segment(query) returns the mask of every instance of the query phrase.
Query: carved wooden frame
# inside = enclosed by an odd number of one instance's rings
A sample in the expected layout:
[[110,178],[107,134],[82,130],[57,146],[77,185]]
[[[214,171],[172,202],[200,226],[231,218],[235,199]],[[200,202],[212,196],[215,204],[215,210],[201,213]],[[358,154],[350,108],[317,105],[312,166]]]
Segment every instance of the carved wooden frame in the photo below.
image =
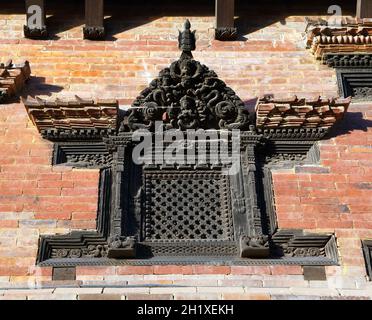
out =
[[[134,102],[129,111],[119,115],[116,122],[117,112],[89,101],[80,100],[62,105],[70,105],[89,121],[78,121],[61,107],[58,113],[58,121],[54,121],[55,109],[60,102],[49,104],[41,100],[25,103],[30,115],[44,137],[54,142],[53,164],[101,169],[96,232],[76,231],[67,235],[41,236],[37,262],[43,266],[112,265],[195,264],[259,265],[272,264],[321,265],[337,265],[337,249],[334,234],[309,234],[299,230],[278,230],[270,169],[274,166],[316,159],[315,142],[323,138],[332,127],[328,124],[318,127],[323,122],[320,117],[315,127],[297,128],[257,126],[254,117],[247,111],[239,97],[211,70],[193,59],[191,51],[195,49],[195,35],[188,20],[184,31],[179,33],[179,46],[182,51],[181,58],[160,72],[160,76],[149,85]],[[146,200],[143,188],[149,187],[143,182],[142,172],[147,169],[155,175],[160,172],[166,177],[186,171],[185,175],[206,176],[212,171],[220,170],[222,166],[193,167],[152,165],[135,165],[132,159],[132,150],[136,143],[132,134],[139,129],[148,129],[153,139],[155,121],[163,121],[165,130],[176,129],[183,134],[189,129],[211,129],[231,135],[233,129],[240,129],[240,170],[234,175],[228,177],[229,193],[224,188],[223,195],[233,228],[233,235],[225,239],[208,238],[203,240],[179,239],[152,241],[143,236]],[[318,111],[325,106],[326,112],[338,112],[337,118],[347,109],[348,102],[331,102],[317,99],[308,103]],[[282,103],[287,103],[286,108],[293,113],[292,104],[305,104],[305,100],[293,99],[289,102],[280,102],[267,98],[260,102],[259,110],[264,111],[265,103],[269,105],[269,110],[282,109]],[[105,123],[92,122],[91,114],[103,115]],[[220,98],[212,104],[212,92]],[[88,123],[89,129],[79,127],[81,122]],[[187,143],[196,143],[195,138],[188,138]],[[99,132],[92,123],[101,124]],[[300,121],[307,121],[298,114]]]

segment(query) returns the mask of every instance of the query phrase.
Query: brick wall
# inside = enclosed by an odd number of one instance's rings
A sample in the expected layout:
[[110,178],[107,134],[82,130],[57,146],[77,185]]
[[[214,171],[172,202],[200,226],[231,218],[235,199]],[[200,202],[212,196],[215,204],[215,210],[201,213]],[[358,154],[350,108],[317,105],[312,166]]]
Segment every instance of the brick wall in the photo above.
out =
[[[35,267],[39,235],[64,233],[80,229],[94,229],[97,206],[98,170],[75,170],[62,166],[51,166],[52,145],[41,138],[36,129],[29,120],[22,103],[0,105],[0,299],[13,298],[85,298],[108,295],[113,298],[139,298],[151,295],[155,298],[257,298],[268,299],[302,297],[341,297],[345,296],[372,297],[372,286],[367,280],[361,248],[360,239],[372,238],[372,104],[352,104],[346,119],[333,137],[320,143],[321,160],[318,165],[299,167],[284,171],[276,170],[273,175],[275,197],[279,226],[283,228],[302,228],[316,232],[335,232],[341,260],[341,267],[326,267],[328,281],[304,281],[302,267],[244,267],[178,266],[77,268],[77,281],[70,283],[51,282],[51,269]],[[198,48],[194,57],[216,71],[239,95],[250,106],[254,105],[257,96],[264,94],[310,96],[318,95],[337,96],[335,71],[318,63],[305,48],[305,16],[325,14],[327,5],[265,6],[266,10],[248,7],[240,3],[238,7],[239,18],[237,22],[243,35],[238,41],[226,43],[213,40],[213,8],[209,2],[201,2],[199,16],[195,16],[195,10],[192,6],[188,9],[175,4],[151,10],[137,4],[120,11],[114,1],[108,2],[109,40],[98,42],[82,41],[83,10],[76,10],[67,2],[64,13],[56,11],[55,2],[49,1],[51,32],[56,39],[43,41],[26,40],[22,36],[24,17],[22,4],[12,4],[0,9],[0,62],[12,57],[15,62],[30,60],[33,76],[22,95],[43,96],[68,96],[76,93],[84,97],[99,97],[118,98],[122,105],[128,105],[158,72],[179,56],[176,39],[177,29],[182,27],[185,16],[189,17],[198,35]],[[343,6],[345,15],[351,13],[351,4]],[[30,291],[19,289],[37,286],[45,289]],[[149,288],[156,283],[161,288]],[[119,285],[120,289],[110,288]]]

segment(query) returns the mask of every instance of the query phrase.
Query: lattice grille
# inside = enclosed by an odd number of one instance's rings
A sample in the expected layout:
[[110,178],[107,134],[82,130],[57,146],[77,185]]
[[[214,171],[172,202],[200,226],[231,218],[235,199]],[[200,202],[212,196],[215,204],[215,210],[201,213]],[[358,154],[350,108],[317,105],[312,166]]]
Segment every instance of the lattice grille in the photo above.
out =
[[202,174],[191,173],[171,174],[146,174],[145,180],[146,190],[146,206],[145,229],[145,237],[147,241],[178,240],[233,240],[232,221],[231,212],[229,202],[230,198],[227,178],[219,173],[213,172]]
[[176,243],[171,243],[161,244],[153,243],[151,247],[151,251],[153,255],[160,256],[185,256],[189,255],[196,256],[233,256],[238,254],[238,248],[235,242],[226,242],[218,241],[212,242],[208,241],[208,243],[188,243],[184,244]]

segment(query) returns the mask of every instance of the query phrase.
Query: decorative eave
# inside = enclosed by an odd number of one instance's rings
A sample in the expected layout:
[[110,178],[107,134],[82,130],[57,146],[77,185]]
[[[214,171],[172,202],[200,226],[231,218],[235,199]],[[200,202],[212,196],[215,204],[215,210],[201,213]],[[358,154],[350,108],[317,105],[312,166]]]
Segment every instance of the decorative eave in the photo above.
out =
[[307,38],[307,46],[318,60],[323,60],[324,55],[328,53],[372,53],[372,25],[348,25],[340,27],[320,26],[314,26],[308,31]]
[[327,64],[329,67],[338,68],[372,68],[372,53],[334,53],[326,53],[323,57],[323,63]]
[[13,64],[11,59],[5,63],[0,63],[0,103],[4,103],[17,94],[24,86],[26,81],[30,78],[31,72],[30,66],[28,61],[26,61],[21,64]]
[[117,129],[118,113],[118,100],[85,100],[75,96],[74,100],[64,100],[56,99],[52,101],[43,100],[39,98],[23,100],[25,106],[31,120],[37,128],[43,137],[52,140],[57,140],[62,138],[75,139],[94,139],[116,133]]
[[313,99],[300,99],[296,97],[285,99],[275,99],[269,96],[266,96],[258,101],[256,107],[256,125],[258,132],[264,133],[265,136],[279,133],[283,134],[287,132],[291,136],[296,136],[296,132],[309,135],[309,139],[313,133],[320,133],[324,136],[336,123],[342,119],[347,111],[352,98],[342,99],[322,99],[320,96]]

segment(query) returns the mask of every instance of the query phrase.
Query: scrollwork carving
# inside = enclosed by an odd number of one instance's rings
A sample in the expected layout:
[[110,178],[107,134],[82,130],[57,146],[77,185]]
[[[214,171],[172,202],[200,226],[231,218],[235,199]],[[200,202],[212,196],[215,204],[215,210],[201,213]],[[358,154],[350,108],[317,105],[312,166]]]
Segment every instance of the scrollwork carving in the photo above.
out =
[[167,129],[179,129],[183,130],[190,129],[235,129],[248,130],[250,122],[249,115],[242,101],[231,88],[227,87],[225,83],[219,79],[216,73],[192,58],[191,51],[195,49],[194,33],[190,31],[190,25],[187,21],[185,31],[179,34],[179,47],[183,52],[180,59],[172,63],[169,68],[162,70],[157,78],[150,83],[149,87],[142,91],[133,104],[128,117],[129,131],[140,129],[153,129],[154,121],[163,121]]
[[51,258],[64,259],[88,258],[99,258],[106,257],[107,255],[108,246],[106,245],[89,245],[89,246],[85,248],[61,249],[53,249],[52,251]]
[[269,256],[270,254],[269,240],[268,236],[263,235],[253,236],[241,235],[240,240],[240,256],[243,258],[264,258]]
[[116,235],[109,240],[109,244],[108,257],[111,258],[133,258],[136,256],[136,252],[137,240],[135,237],[123,237]]

